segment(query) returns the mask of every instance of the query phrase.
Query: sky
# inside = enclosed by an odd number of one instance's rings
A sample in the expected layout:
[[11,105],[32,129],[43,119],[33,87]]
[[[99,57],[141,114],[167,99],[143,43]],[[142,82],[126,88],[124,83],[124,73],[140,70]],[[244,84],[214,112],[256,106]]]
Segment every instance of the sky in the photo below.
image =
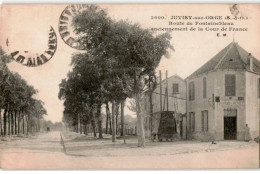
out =
[[[70,47],[63,42],[58,31],[58,23],[60,15],[67,5],[5,5],[1,7],[0,29],[0,43],[4,50],[9,53],[13,50],[29,50],[35,53],[41,53],[44,49],[48,40],[48,32],[51,25],[55,31],[57,36],[57,49],[52,59],[45,64],[37,67],[28,67],[14,61],[8,65],[11,70],[20,74],[29,84],[34,86],[39,92],[36,97],[44,102],[48,115],[44,118],[54,122],[62,120],[63,102],[58,99],[59,85],[61,79],[65,78],[70,68],[71,56],[79,51]],[[256,58],[260,59],[260,39],[259,35],[260,31],[260,5],[239,5],[239,16],[248,17],[248,20],[239,20],[235,21],[235,27],[248,28],[248,31],[240,31],[234,32],[230,31],[224,32],[228,35],[225,37],[217,37],[217,31],[211,31],[207,32],[203,31],[179,31],[171,32],[172,38],[171,43],[176,51],[170,53],[169,58],[163,57],[157,70],[162,70],[163,74],[163,78],[165,78],[165,71],[168,70],[169,76],[176,74],[183,78],[185,78],[209,60],[228,44],[234,40]],[[224,16],[231,15],[229,8],[231,5],[189,5],[178,4],[172,5],[166,4],[162,5],[118,5],[114,4],[112,5],[107,4],[99,6],[108,10],[109,16],[116,20],[127,19],[135,23],[139,23],[143,28],[169,27],[168,23],[170,20],[171,16]],[[151,16],[163,16],[167,19],[161,20],[151,19]],[[135,114],[126,107],[125,113],[135,117]],[[9,47],[5,46],[7,37],[9,41]],[[171,20],[174,22],[179,22],[182,20]],[[177,25],[170,27],[178,27]]]

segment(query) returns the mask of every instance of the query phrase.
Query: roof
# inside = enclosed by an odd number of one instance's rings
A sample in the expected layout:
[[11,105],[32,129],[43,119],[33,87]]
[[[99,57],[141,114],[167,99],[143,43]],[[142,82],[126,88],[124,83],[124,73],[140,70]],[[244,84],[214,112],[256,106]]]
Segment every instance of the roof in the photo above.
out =
[[[181,80],[182,81],[183,81],[185,80],[178,75],[176,74],[174,75],[173,75],[167,78],[169,79],[173,78],[177,78]],[[162,82],[163,83],[167,80],[165,79],[163,79]],[[158,78],[158,84],[159,82],[159,76]]]
[[[236,42],[232,42],[223,49],[216,55],[201,67],[196,71],[186,78],[191,78],[205,73],[210,71],[219,69],[224,70],[224,69],[235,70],[241,70],[250,71],[249,62],[249,53],[241,47]],[[259,60],[258,60],[252,56],[253,60],[253,72],[259,74],[260,74],[260,64]]]
[[[169,77],[168,76],[168,80],[172,78],[177,78],[184,82],[186,81],[178,75],[176,74],[174,75],[173,75]],[[157,88],[160,83],[160,81],[159,77],[155,77],[157,78]],[[161,82],[161,84],[164,84],[166,81],[166,79],[163,79]],[[147,92],[149,92],[149,90],[144,91]]]

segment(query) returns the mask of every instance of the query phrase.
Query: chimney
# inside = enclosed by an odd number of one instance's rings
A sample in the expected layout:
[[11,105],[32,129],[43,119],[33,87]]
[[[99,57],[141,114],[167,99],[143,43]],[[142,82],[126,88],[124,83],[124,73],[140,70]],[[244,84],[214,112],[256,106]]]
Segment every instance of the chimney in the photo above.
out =
[[248,55],[249,63],[250,72],[251,70],[253,73],[253,58],[250,52]]

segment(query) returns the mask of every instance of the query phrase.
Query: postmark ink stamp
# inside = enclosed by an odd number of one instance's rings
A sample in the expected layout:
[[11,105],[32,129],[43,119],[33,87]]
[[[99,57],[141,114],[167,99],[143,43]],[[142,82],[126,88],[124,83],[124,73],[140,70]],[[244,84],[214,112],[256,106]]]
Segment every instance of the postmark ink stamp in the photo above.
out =
[[26,51],[16,50],[11,52],[11,54],[10,54],[13,59],[18,62],[25,66],[34,67],[42,65],[49,61],[54,55],[56,51],[57,47],[57,36],[52,26],[50,26],[50,28],[48,36],[48,45],[47,50],[46,50],[42,53],[35,53],[31,51]]
[[83,44],[78,41],[76,33],[73,31],[72,20],[74,16],[75,16],[87,8],[88,5],[86,4],[71,4],[66,7],[61,14],[59,20],[59,32],[62,39],[67,45],[75,49],[79,50],[83,50],[84,48]]

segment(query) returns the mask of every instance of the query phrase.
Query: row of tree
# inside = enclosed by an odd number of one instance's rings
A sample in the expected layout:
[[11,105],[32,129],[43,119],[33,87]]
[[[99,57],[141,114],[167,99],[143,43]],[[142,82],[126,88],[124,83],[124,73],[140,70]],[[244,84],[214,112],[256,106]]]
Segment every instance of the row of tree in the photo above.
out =
[[91,125],[94,131],[97,122],[99,133],[99,138],[102,138],[101,108],[105,104],[107,116],[112,119],[112,142],[116,140],[115,133],[116,128],[115,119],[116,109],[121,105],[121,130],[124,131],[124,106],[126,98],[131,98],[135,100],[135,109],[137,117],[137,125],[138,147],[145,147],[145,137],[143,121],[142,101],[146,91],[152,91],[156,82],[155,71],[162,57],[168,55],[168,49],[172,49],[170,42],[171,37],[169,33],[158,34],[156,35],[148,29],[143,29],[140,25],[131,23],[130,21],[124,20],[117,21],[110,18],[105,10],[95,5],[89,5],[86,10],[74,17],[73,22],[74,30],[78,36],[78,42],[82,44],[85,49],[84,53],[73,54],[71,63],[72,71],[68,73],[67,78],[62,80],[60,87],[59,98],[64,100],[64,115],[63,120],[71,125]]
[[34,97],[37,93],[37,90],[32,86],[28,85],[26,81],[22,79],[20,75],[9,70],[7,65],[11,60],[10,56],[5,53],[1,47],[0,48],[0,108],[0,132],[2,136],[20,134],[27,134],[30,132],[40,132],[40,121],[42,120],[43,116],[47,114],[47,113],[43,106],[45,104],[40,100],[35,99]]

